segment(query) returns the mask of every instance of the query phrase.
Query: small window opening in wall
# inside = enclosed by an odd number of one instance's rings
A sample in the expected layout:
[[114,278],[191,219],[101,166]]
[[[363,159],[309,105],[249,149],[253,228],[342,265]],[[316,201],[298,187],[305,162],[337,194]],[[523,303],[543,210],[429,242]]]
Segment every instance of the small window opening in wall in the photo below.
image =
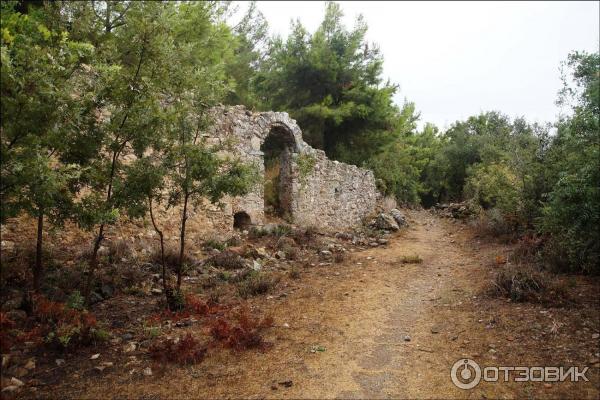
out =
[[245,212],[241,211],[234,214],[234,222],[233,227],[237,229],[243,230],[249,228],[252,224],[250,216]]

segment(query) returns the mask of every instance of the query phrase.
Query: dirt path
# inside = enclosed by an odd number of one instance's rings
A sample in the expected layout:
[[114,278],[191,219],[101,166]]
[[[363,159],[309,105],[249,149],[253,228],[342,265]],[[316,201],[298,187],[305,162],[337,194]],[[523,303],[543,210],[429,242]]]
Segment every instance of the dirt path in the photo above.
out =
[[[469,391],[458,389],[450,381],[450,368],[459,358],[469,357],[484,365],[584,365],[594,346],[586,337],[598,327],[582,328],[582,340],[574,341],[567,336],[546,337],[527,325],[549,316],[533,305],[516,306],[501,300],[480,299],[481,288],[491,277],[490,259],[506,250],[500,246],[481,244],[464,225],[436,217],[426,212],[410,213],[410,228],[395,236],[387,246],[356,253],[342,264],[315,267],[302,273],[301,279],[280,289],[279,293],[253,301],[255,307],[274,316],[277,326],[268,333],[267,339],[275,345],[266,353],[248,352],[239,354],[221,351],[195,367],[169,367],[163,375],[151,377],[115,372],[91,383],[73,382],[65,394],[71,397],[190,398],[401,398],[559,397],[567,393],[576,397],[598,397],[598,369],[587,375],[593,382],[575,386],[567,384],[546,385],[542,383],[482,384]],[[403,264],[400,257],[418,254],[424,261],[419,264]],[[554,342],[564,344],[583,356],[557,352]],[[531,320],[523,326],[521,319],[529,315]],[[545,320],[541,320],[541,331],[546,330]],[[554,318],[560,318],[558,312],[550,311]]]

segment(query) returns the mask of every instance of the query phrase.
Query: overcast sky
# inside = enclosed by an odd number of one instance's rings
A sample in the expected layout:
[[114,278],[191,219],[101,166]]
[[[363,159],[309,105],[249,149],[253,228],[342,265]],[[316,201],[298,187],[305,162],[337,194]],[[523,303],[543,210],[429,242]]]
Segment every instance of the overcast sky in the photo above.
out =
[[[367,39],[380,45],[384,58],[384,77],[401,86],[395,101],[401,105],[405,99],[414,102],[421,115],[421,122],[432,122],[443,128],[455,121],[483,111],[498,110],[512,116],[523,116],[532,121],[554,121],[559,110],[555,104],[557,92],[561,86],[559,68],[561,62],[571,50],[597,51],[599,44],[599,2],[388,2],[357,1],[340,3],[345,13],[345,24],[351,28],[358,13],[363,14],[369,27]],[[325,2],[275,2],[259,1],[257,5],[268,21],[272,33],[287,36],[291,19],[298,18],[313,33],[323,19]],[[246,9],[246,3],[239,3],[242,10]]]

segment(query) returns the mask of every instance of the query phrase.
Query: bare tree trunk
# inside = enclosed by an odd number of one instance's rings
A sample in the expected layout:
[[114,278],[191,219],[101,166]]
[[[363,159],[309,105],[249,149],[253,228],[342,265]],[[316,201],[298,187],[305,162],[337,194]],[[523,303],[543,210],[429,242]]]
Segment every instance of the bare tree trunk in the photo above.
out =
[[187,209],[189,198],[189,194],[186,189],[184,200],[184,205],[182,215],[180,235],[180,249],[178,262],[177,279],[177,290],[180,291],[182,274],[185,245],[186,222],[188,217],[187,214]]
[[41,278],[43,273],[42,255],[43,249],[43,228],[44,214],[42,210],[38,210],[37,234],[36,253],[35,264],[33,270],[33,287],[36,294],[40,291]]
[[94,242],[92,253],[90,260],[89,269],[87,273],[87,277],[85,286],[84,291],[84,297],[86,305],[89,305],[90,301],[91,290],[93,283],[95,271],[98,265],[98,253],[101,243],[104,238],[104,224],[101,224],[99,228],[98,234]]
[[170,300],[169,298],[168,287],[166,277],[165,249],[164,246],[164,236],[162,230],[160,230],[155,220],[153,212],[153,208],[151,198],[149,198],[149,210],[152,224],[155,230],[159,236],[160,241],[161,257],[162,273],[162,277],[163,291],[165,295],[167,303],[168,304]]

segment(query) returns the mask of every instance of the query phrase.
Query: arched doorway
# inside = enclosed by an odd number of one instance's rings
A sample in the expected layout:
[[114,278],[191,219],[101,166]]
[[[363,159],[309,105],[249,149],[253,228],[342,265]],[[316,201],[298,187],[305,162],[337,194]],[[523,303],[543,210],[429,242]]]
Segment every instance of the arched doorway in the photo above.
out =
[[271,128],[261,147],[264,157],[264,209],[266,218],[282,218],[290,221],[292,214],[291,210],[292,200],[292,180],[291,155],[297,151],[295,139],[292,133],[285,127],[276,125]]
[[234,220],[233,227],[237,229],[243,230],[248,229],[251,225],[252,223],[251,218],[246,212],[242,211],[234,213]]

